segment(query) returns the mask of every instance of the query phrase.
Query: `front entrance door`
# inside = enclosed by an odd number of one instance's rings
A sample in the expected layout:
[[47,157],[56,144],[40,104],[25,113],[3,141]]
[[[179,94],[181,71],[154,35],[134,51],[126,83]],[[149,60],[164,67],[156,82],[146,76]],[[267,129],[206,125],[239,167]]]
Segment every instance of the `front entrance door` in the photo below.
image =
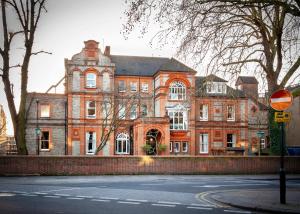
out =
[[147,155],[155,155],[157,154],[158,146],[159,142],[160,144],[161,138],[161,133],[156,129],[152,129],[148,131],[146,137],[146,151],[145,151]]

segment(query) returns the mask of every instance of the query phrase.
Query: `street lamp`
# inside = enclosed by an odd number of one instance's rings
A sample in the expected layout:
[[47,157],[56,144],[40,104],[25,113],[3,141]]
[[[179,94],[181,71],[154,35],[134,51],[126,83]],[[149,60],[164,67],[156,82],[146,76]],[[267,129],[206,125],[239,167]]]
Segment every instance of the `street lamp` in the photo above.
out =
[[39,115],[39,101],[37,98],[36,103],[36,127],[35,131],[36,137],[36,154],[39,155],[39,139],[41,132],[40,128],[39,127],[38,119]]

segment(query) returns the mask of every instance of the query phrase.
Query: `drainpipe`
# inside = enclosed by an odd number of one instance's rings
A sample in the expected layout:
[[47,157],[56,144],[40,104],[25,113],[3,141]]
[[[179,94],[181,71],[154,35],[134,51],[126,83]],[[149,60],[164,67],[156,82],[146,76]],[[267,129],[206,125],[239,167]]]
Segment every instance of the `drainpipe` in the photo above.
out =
[[154,114],[154,118],[155,116],[155,79],[154,77],[153,84],[153,109],[154,111],[153,110]]
[[68,149],[67,142],[68,136],[67,138],[68,134],[68,129],[67,125],[68,115],[67,107],[68,109],[68,101],[65,101],[65,125],[64,123],[65,129],[65,155],[69,154],[68,153]]

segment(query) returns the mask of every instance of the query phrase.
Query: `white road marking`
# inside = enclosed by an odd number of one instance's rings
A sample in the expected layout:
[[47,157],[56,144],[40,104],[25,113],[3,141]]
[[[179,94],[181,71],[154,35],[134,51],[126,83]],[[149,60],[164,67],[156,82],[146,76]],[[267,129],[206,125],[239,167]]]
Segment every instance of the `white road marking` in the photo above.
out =
[[5,192],[1,192],[0,195],[0,197],[8,197],[15,196],[15,194],[13,193]]
[[71,195],[67,194],[53,194],[57,196],[69,197]]
[[126,201],[140,202],[144,202],[144,203],[149,201],[147,200],[133,199],[126,199]]
[[74,197],[87,198],[94,198],[91,196],[86,196],[78,195]]
[[189,206],[194,206],[207,207],[216,207],[214,205],[204,204],[192,204]]
[[163,185],[165,184],[157,183],[158,184],[152,183],[154,184],[141,184],[139,185],[146,186],[158,186]]
[[187,209],[193,209],[206,210],[212,210],[212,208],[205,207],[201,207],[197,206],[199,207],[194,207],[188,206]]
[[173,202],[163,201],[158,201],[158,203],[167,204],[172,204],[179,205],[182,203],[177,202]]
[[203,188],[201,187],[210,188],[225,187],[230,187],[234,186],[232,187],[247,186],[265,186],[270,184],[229,184],[227,185],[211,185],[195,186],[192,187],[198,187]]
[[93,199],[90,201],[103,202],[110,202],[110,200],[97,199]]
[[81,198],[71,197],[70,198],[66,198],[66,199],[75,200],[83,200],[85,198]]
[[177,205],[165,204],[152,204],[152,206],[156,206],[167,207],[174,207]]
[[135,202],[123,201],[119,201],[116,203],[125,204],[131,204],[136,205],[141,204],[139,202]]
[[119,198],[107,197],[100,197],[101,199],[112,200],[119,200]]
[[20,194],[27,194],[27,192],[21,191],[12,191],[12,192]]
[[59,189],[54,190],[42,191],[45,192],[50,192],[63,191],[69,190],[80,189],[79,187],[75,188],[71,188]]
[[43,195],[45,195],[49,193],[39,192],[34,192],[34,194]]
[[246,211],[232,210],[224,210],[224,212],[237,213],[250,214],[251,212],[250,211]]
[[60,198],[60,196],[58,196],[52,195],[54,196],[50,195],[46,195],[42,197],[49,198]]
[[22,194],[22,196],[26,196],[31,197],[37,196],[38,195],[30,194]]

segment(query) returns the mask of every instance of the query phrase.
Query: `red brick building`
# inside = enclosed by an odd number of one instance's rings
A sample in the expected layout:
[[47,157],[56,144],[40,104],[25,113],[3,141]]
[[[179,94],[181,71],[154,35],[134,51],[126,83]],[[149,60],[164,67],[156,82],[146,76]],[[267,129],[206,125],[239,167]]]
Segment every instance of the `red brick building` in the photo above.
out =
[[[80,53],[74,55],[70,60],[66,59],[65,93],[60,95],[52,94],[30,93],[27,105],[29,109],[27,132],[27,140],[29,147],[29,153],[36,153],[46,155],[93,155],[105,136],[107,137],[106,143],[98,154],[103,156],[120,155],[202,155],[247,154],[256,146],[251,141],[252,137],[251,125],[249,125],[249,116],[256,118],[255,113],[251,113],[251,109],[263,111],[262,104],[251,101],[255,99],[247,95],[241,90],[234,89],[228,86],[226,81],[214,75],[203,77],[196,76],[196,71],[172,58],[110,55],[110,47],[106,47],[103,53],[95,40],[85,41],[85,46]],[[267,135],[267,127],[259,127],[252,130],[263,129]],[[249,86],[238,80],[239,87]],[[41,129],[41,134],[35,131]]]

